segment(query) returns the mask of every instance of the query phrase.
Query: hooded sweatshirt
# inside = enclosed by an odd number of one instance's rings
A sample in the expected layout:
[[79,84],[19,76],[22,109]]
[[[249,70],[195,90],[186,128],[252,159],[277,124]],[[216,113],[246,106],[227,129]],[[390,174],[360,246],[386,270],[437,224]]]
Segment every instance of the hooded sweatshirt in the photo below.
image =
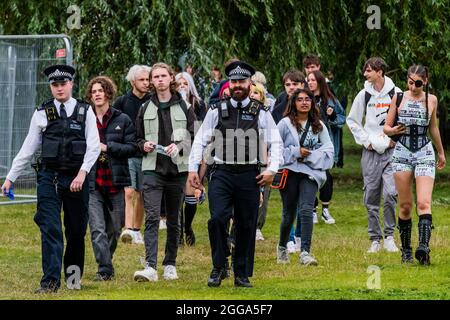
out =
[[[388,148],[390,143],[390,138],[383,133],[383,128],[390,104],[392,100],[389,93],[394,87],[396,92],[402,92],[393,82],[389,77],[384,76],[385,83],[380,92],[376,91],[370,82],[365,80],[364,89],[359,92],[354,100],[349,114],[346,120],[346,122],[352,133],[357,144],[362,145],[367,148],[371,145],[374,150],[382,155]],[[371,97],[366,107],[365,100],[365,92],[371,93]],[[363,126],[363,118],[365,119]]]

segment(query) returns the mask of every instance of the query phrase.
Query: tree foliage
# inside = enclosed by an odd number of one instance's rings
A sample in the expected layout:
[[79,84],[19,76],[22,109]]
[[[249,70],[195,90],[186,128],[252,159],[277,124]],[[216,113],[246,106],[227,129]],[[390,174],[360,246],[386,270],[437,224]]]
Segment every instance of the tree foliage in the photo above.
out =
[[[450,57],[450,29],[446,26],[450,16],[450,0],[425,0],[421,1],[389,0],[377,3],[367,0],[360,1],[326,0],[220,0],[216,1],[198,0],[124,0],[70,1],[58,0],[33,2],[16,0],[3,0],[0,15],[0,32],[7,34],[38,34],[67,33],[73,41],[77,69],[82,85],[97,74],[110,75],[118,82],[122,92],[126,87],[124,76],[131,65],[138,63],[150,65],[161,60],[174,65],[185,52],[203,74],[207,75],[212,64],[221,65],[230,58],[236,56],[253,64],[267,76],[270,88],[274,93],[281,89],[281,76],[289,68],[302,68],[302,58],[309,53],[316,53],[321,56],[323,70],[333,70],[338,87],[338,95],[347,94],[354,95],[362,85],[361,67],[369,56],[382,56],[391,68],[389,74],[400,87],[405,87],[407,67],[414,63],[421,63],[430,67],[432,84],[440,99],[448,99],[450,95],[449,87],[450,69],[447,63]],[[81,29],[68,30],[66,22],[70,15],[65,11],[70,4],[77,4],[81,10]],[[366,23],[371,14],[366,11],[371,4],[378,4],[381,10],[381,29],[368,30]]]

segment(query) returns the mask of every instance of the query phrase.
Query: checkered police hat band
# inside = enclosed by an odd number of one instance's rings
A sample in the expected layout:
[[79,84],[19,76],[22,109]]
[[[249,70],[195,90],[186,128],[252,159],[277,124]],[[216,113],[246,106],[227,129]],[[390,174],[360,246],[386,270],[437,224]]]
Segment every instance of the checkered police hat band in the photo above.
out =
[[55,78],[67,78],[72,79],[72,74],[68,72],[64,72],[59,70],[60,69],[56,69],[53,73],[49,74],[48,78],[50,79]]
[[242,67],[238,66],[236,68],[230,71],[230,76],[234,76],[237,75],[247,77],[251,77],[251,72],[249,70],[241,68]]

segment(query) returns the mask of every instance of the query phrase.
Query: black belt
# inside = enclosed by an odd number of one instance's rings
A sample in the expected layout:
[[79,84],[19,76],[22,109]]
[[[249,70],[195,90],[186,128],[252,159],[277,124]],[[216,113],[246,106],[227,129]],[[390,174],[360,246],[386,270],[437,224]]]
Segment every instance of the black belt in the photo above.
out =
[[218,169],[219,169],[235,173],[239,173],[256,170],[259,170],[260,166],[256,164],[217,164],[214,166]]
[[79,170],[80,169],[56,169],[50,166],[45,165],[41,165],[40,164],[39,169],[44,171],[53,172],[64,175],[75,176],[78,174]]

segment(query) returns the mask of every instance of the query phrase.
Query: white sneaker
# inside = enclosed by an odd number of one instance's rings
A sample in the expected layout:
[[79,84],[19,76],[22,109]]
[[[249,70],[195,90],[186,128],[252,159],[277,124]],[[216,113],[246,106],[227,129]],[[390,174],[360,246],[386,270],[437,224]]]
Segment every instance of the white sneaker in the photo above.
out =
[[287,248],[277,245],[277,263],[280,264],[285,264],[290,263],[289,254]]
[[299,263],[303,265],[311,265],[315,266],[319,264],[318,263],[316,259],[311,255],[308,252],[304,251],[302,252],[301,253],[299,259]]
[[393,236],[388,236],[384,241],[384,249],[388,252],[398,252],[399,250],[396,245],[394,240]]
[[168,265],[164,266],[164,276],[163,274],[164,279],[169,280],[174,280],[178,279],[177,273],[176,271],[176,267],[172,265]]
[[295,251],[295,243],[293,241],[289,241],[287,244],[287,249],[288,253],[294,253]]
[[299,237],[295,237],[295,252],[300,252],[301,250],[301,238]]
[[380,251],[381,249],[381,245],[380,241],[374,240],[376,241],[373,241],[370,247],[367,252],[368,253],[376,253]]
[[132,244],[134,237],[134,233],[133,231],[129,229],[124,229],[120,236],[120,240],[124,243]]
[[133,234],[133,239],[132,243],[135,244],[144,244],[144,241],[141,233],[139,232],[141,231],[134,231]]
[[257,241],[261,241],[265,240],[262,233],[260,229],[257,229],[256,232],[256,236],[255,240]]
[[313,223],[316,224],[319,222],[318,219],[317,215],[317,211],[315,210],[313,210]]
[[321,217],[323,221],[327,224],[335,224],[335,220],[331,215],[329,212],[328,208],[324,208],[322,212],[322,216]]
[[159,228],[161,230],[163,229],[167,229],[166,219],[160,219]]
[[144,269],[145,270],[137,271],[134,274],[134,280],[139,282],[148,281],[158,281],[158,276],[157,271],[153,268],[147,265]]

